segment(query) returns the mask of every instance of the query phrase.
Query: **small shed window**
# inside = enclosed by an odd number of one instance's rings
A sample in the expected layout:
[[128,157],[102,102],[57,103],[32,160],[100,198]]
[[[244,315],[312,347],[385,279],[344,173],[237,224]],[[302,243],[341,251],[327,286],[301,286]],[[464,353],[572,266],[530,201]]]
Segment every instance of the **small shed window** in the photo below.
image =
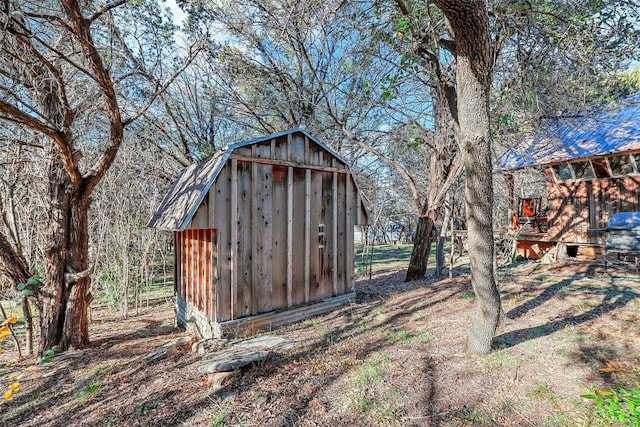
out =
[[607,178],[610,176],[609,171],[609,169],[606,162],[604,158],[600,158],[598,159],[593,159],[591,162],[592,164],[597,178]]
[[613,176],[623,176],[635,173],[634,172],[633,165],[629,156],[630,155],[622,155],[618,156],[607,157],[607,160],[610,166]]
[[557,179],[561,181],[568,181],[573,180],[573,175],[571,171],[571,168],[569,164],[564,164],[560,165],[556,165],[552,167],[552,168]]
[[575,179],[593,179],[595,176],[593,169],[589,161],[585,161],[583,162],[578,162],[572,164],[575,176]]
[[636,153],[632,155],[632,160],[636,161],[635,162],[636,168],[636,173],[640,173],[640,153]]

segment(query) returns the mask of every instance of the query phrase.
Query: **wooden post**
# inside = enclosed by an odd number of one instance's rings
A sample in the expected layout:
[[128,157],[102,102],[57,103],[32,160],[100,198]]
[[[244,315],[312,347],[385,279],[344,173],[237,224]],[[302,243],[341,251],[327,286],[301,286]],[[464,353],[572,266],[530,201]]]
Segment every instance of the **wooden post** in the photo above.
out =
[[290,308],[293,304],[293,244],[294,246],[293,239],[293,167],[289,167],[287,173],[287,280],[287,304]]
[[[310,281],[310,251],[311,237],[310,233],[311,215],[311,205],[310,201],[311,185],[311,170],[307,169],[305,172],[305,215],[304,246],[304,302],[309,303]],[[305,143],[308,144],[307,138],[305,138]]]
[[182,267],[181,250],[181,246],[180,231],[174,231],[174,294],[176,296],[181,296],[180,289],[181,273]]
[[237,297],[237,279],[236,264],[238,241],[238,210],[237,212],[238,180],[237,173],[238,165],[237,160],[233,159],[231,162],[231,187],[230,202],[231,218],[230,231],[231,251],[230,255],[231,283],[231,319],[234,319],[236,315],[235,309]]
[[353,259],[354,255],[354,226],[352,207],[352,198],[354,194],[351,181],[351,175],[346,175],[346,206],[345,211],[346,219],[345,217],[346,227],[346,246],[345,244],[346,252],[346,269],[345,273],[346,287],[351,290],[353,290],[354,271],[354,263]]
[[[213,321],[217,321],[218,311],[218,306],[217,299],[218,291],[217,287],[219,284],[215,279],[219,276],[218,271],[219,265],[218,267],[217,257],[211,256],[211,281],[210,285],[211,289],[211,295],[207,296],[209,307],[209,318]],[[216,185],[212,185],[208,194],[208,227],[213,229],[217,228],[215,221],[216,221],[215,208],[216,204],[215,201],[215,191]],[[217,235],[215,243],[212,239],[211,243],[212,247],[212,253],[217,250]]]
[[[338,251],[337,247],[338,241],[338,195],[337,174],[335,171],[332,175],[332,284],[333,292],[332,296],[338,295],[338,282],[337,284],[338,276],[337,266],[338,264],[337,258]],[[332,159],[332,163],[336,160]]]
[[514,181],[514,177],[513,173],[505,173],[504,178],[506,184],[508,189],[509,199],[509,219],[510,229],[513,230],[517,229],[517,220],[515,212],[515,203],[516,205],[515,196]]
[[[258,203],[256,193],[257,195],[257,176],[258,174],[256,162],[251,162],[251,192],[252,196],[251,209],[252,224],[251,237],[251,251],[252,255],[251,270],[251,277],[252,281],[251,285],[252,293],[251,298],[252,312],[257,312],[259,307],[257,299],[257,287],[261,285],[259,280],[257,280],[258,272],[256,259],[258,242],[258,232],[257,228],[258,218],[258,214],[257,207]],[[254,143],[251,148],[252,152],[252,157],[256,158],[256,147]]]

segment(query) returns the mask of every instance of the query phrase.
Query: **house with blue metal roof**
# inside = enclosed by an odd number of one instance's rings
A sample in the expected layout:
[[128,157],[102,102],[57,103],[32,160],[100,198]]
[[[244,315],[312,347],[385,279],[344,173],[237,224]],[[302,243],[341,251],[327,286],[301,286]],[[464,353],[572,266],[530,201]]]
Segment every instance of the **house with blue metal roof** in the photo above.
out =
[[525,249],[532,241],[540,247],[550,247],[558,243],[566,243],[570,253],[584,249],[593,255],[604,242],[604,232],[612,215],[618,212],[640,212],[640,92],[614,103],[585,111],[570,116],[546,121],[541,129],[524,138],[504,152],[497,160],[497,166],[507,177],[508,182],[513,183],[512,175],[518,171],[535,167],[546,171],[546,209],[542,205],[540,198],[515,200],[512,187],[511,200],[512,228],[518,231],[519,241],[528,241],[522,245],[525,256],[536,257]]
[[353,298],[354,254],[354,226],[368,224],[368,215],[348,162],[302,129],[290,130],[230,145],[204,161],[190,166],[179,175],[149,222],[149,227],[172,231],[174,235],[175,285],[178,324],[203,338],[219,337],[226,333],[250,333],[337,307]]

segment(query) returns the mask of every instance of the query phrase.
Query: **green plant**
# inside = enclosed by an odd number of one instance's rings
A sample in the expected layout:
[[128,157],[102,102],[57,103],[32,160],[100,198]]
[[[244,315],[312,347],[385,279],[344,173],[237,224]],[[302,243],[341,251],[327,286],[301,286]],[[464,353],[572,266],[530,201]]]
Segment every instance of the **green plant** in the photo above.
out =
[[609,425],[616,425],[638,427],[640,426],[640,369],[623,363],[609,361],[600,371],[610,373],[619,379],[624,385],[620,387],[602,390],[595,389],[593,393],[581,395],[583,398],[594,400],[596,408],[593,415]]
[[530,395],[534,398],[551,403],[555,402],[555,398],[551,389],[548,384],[544,383],[545,384],[539,384],[533,387],[530,393]]
[[402,330],[394,331],[389,334],[389,340],[393,343],[404,342],[409,340],[413,337],[412,336],[409,332],[403,329]]
[[[14,394],[20,391],[20,380],[30,371],[36,369],[36,365],[40,364],[49,363],[51,359],[57,350],[57,346],[52,349],[45,350],[41,358],[34,364],[28,366],[18,371],[5,373],[4,371],[7,366],[4,362],[0,364],[0,379],[5,377],[10,380],[2,395],[5,400],[0,400],[0,408],[5,401],[9,401],[13,399]],[[42,282],[42,277],[37,274],[28,279],[27,283],[19,283],[16,287],[20,292],[20,296],[25,299],[34,295],[33,291],[27,288],[37,286]],[[0,356],[3,350],[2,343],[12,332],[12,327],[17,321],[16,316],[11,316],[4,319],[0,324]]]
[[95,380],[90,382],[80,389],[78,393],[80,400],[87,400],[91,398],[100,392],[105,386],[103,382],[99,380]]
[[585,398],[594,400],[596,405],[594,413],[595,416],[610,425],[634,426],[632,427],[640,426],[640,388],[627,389],[622,387],[618,389],[600,390],[595,390],[593,394],[586,394],[581,396]]
[[212,427],[221,427],[225,426],[225,421],[227,417],[232,411],[232,406],[231,406],[224,408],[219,412],[210,420],[209,425]]
[[430,332],[422,331],[424,332],[420,332],[417,337],[419,341],[423,343],[434,339],[434,337]]

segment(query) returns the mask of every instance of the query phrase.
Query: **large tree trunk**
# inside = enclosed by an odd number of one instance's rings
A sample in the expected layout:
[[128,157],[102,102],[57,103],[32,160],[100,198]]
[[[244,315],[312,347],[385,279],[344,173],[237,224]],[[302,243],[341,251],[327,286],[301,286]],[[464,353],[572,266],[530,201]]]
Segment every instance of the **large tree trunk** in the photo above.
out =
[[453,181],[451,175],[456,175],[460,172],[454,165],[455,148],[449,134],[449,124],[450,114],[447,103],[445,83],[439,78],[436,72],[432,70],[432,95],[434,114],[434,122],[433,151],[430,159],[427,195],[423,204],[418,221],[415,240],[406,276],[406,281],[420,280],[426,275],[428,259],[434,235],[433,230],[442,210],[443,198]]
[[488,16],[485,2],[480,0],[471,1],[465,0],[434,0],[435,4],[442,10],[449,22],[455,37],[458,102],[458,139],[466,172],[465,195],[468,235],[467,247],[471,266],[471,279],[477,302],[476,314],[468,335],[467,350],[472,353],[487,354],[491,349],[491,344],[501,313],[501,302],[494,275],[493,262],[494,249],[492,212],[493,204],[493,189],[490,142],[489,91],[492,78],[492,56]]
[[415,238],[411,256],[406,276],[406,281],[412,281],[424,278],[427,268],[428,258],[430,253],[430,249],[433,241],[433,231],[438,214],[434,211],[429,211],[425,214],[420,216],[418,220]]
[[[39,294],[39,305],[41,312],[41,333],[40,352],[57,345],[61,351],[71,348],[83,348],[89,346],[88,323],[88,307],[91,301],[90,289],[90,280],[88,276],[88,216],[89,198],[75,191],[68,175],[56,154],[52,153],[49,166],[50,226],[48,235],[49,245],[46,254],[45,282]],[[52,151],[56,152],[56,147],[52,146]]]

